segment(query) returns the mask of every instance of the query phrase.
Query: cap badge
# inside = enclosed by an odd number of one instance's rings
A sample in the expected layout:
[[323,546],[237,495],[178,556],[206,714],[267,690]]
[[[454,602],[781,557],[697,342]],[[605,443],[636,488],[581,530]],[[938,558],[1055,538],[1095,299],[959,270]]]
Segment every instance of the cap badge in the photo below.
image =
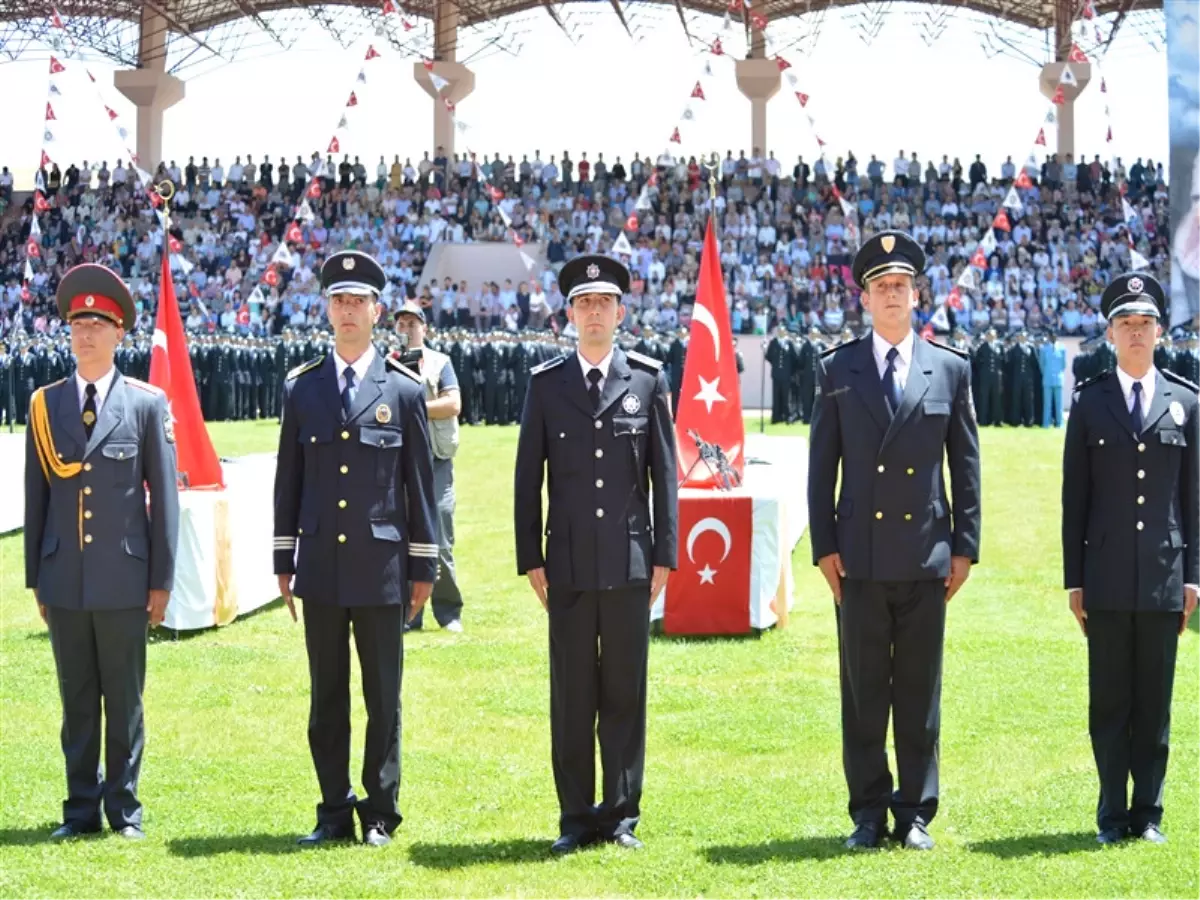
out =
[[586,268],[586,276],[590,279],[594,280],[600,276],[600,269],[598,265],[593,263]]
[[1142,293],[1144,286],[1144,284],[1141,278],[1137,276],[1130,278],[1127,284],[1128,290],[1133,293]]
[[641,407],[641,402],[639,397],[633,394],[627,394],[622,401],[622,408],[626,414],[633,415],[639,411]]
[[351,257],[347,257],[343,259],[342,264],[343,268],[348,271],[355,269],[355,260]]
[[95,300],[94,296],[88,295],[85,299],[85,305],[88,307],[93,307],[95,304]]
[[1182,404],[1177,401],[1173,401],[1170,405],[1169,410],[1172,418],[1177,426],[1183,426],[1185,419],[1185,412]]
[[881,245],[885,253],[891,253],[894,249],[896,240],[893,235],[886,235],[881,238]]
[[392,416],[390,408],[387,404],[379,404],[375,411],[375,415],[376,421],[380,424],[389,424]]

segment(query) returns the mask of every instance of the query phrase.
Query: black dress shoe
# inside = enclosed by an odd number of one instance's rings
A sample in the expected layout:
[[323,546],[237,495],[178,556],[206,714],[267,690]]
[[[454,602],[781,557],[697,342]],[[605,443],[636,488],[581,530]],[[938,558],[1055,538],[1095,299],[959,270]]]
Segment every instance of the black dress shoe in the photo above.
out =
[[1142,831],[1139,836],[1141,840],[1148,842],[1159,844],[1163,844],[1167,842],[1167,836],[1161,832],[1157,824],[1148,824]]
[[1119,828],[1110,828],[1099,832],[1096,839],[1099,844],[1104,845],[1109,845],[1116,844],[1123,840],[1126,836],[1126,830]]
[[935,845],[933,839],[928,833],[924,825],[914,824],[901,834],[900,829],[897,829],[897,839],[901,841],[905,848],[916,850],[932,850]]
[[863,850],[876,849],[879,845],[881,828],[876,822],[859,823],[843,846],[850,850]]
[[612,843],[624,849],[631,850],[639,850],[644,849],[645,844],[631,833],[619,833],[611,839]]
[[386,846],[391,843],[391,839],[384,828],[378,825],[364,826],[363,840],[363,844],[376,847],[381,847]]
[[73,821],[68,821],[61,825],[52,832],[50,836],[52,840],[65,840],[98,833],[102,830],[98,823],[88,823]]
[[129,840],[144,840],[146,836],[140,827],[133,825],[127,825],[118,829],[114,829],[114,834],[122,838]]
[[574,852],[588,845],[591,841],[585,837],[573,834],[563,834],[551,845],[550,852],[556,856],[563,856]]
[[313,832],[298,839],[297,843],[303,847],[316,847],[328,842],[341,841],[353,841],[355,837],[354,825],[344,826],[335,826],[321,823]]

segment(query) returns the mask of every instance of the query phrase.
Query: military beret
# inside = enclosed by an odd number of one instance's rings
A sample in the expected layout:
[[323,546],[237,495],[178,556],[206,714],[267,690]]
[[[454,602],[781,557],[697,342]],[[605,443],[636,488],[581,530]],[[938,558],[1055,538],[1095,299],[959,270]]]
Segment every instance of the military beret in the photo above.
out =
[[1127,273],[1116,277],[1105,289],[1101,298],[1100,310],[1105,319],[1110,321],[1115,318],[1130,315],[1143,315],[1165,320],[1167,316],[1167,303],[1165,293],[1157,280],[1148,274]]
[[343,251],[331,255],[324,263],[321,270],[321,287],[326,295],[341,293],[348,293],[376,297],[382,293],[386,285],[386,276],[380,265],[369,255],[356,251]]
[[630,272],[620,261],[601,255],[586,255],[577,257],[566,263],[559,272],[558,285],[561,292],[570,302],[576,296],[589,293],[613,294],[619,297],[628,292],[630,288]]
[[69,322],[76,318],[89,317],[105,319],[129,332],[133,329],[136,317],[135,305],[129,289],[118,275],[102,265],[87,263],[74,267],[64,275],[58,287],[56,298],[60,316],[65,321]]
[[884,275],[895,273],[907,274],[915,278],[924,272],[926,264],[925,254],[920,245],[907,234],[896,230],[886,230],[876,234],[866,241],[855,256],[852,268],[853,279],[859,287],[865,289],[868,282]]

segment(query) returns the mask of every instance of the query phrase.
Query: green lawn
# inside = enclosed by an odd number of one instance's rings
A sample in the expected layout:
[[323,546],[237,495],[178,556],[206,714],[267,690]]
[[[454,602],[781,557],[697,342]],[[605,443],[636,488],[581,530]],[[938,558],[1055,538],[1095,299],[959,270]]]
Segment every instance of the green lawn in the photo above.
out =
[[[223,629],[152,645],[146,696],[148,740],[142,783],[149,841],[133,846],[109,837],[56,846],[44,840],[59,814],[64,782],[58,743],[59,705],[49,644],[23,583],[20,535],[0,540],[0,895],[73,897],[222,896],[576,896],[1197,897],[1199,889],[1198,640],[1194,628],[1182,637],[1166,798],[1168,846],[1129,844],[1101,851],[1092,841],[1096,783],[1087,732],[1085,647],[1061,589],[1058,543],[1060,431],[988,430],[983,437],[985,486],[983,563],[950,608],[945,662],[941,812],[932,827],[938,848],[928,855],[890,849],[866,857],[839,849],[848,827],[840,752],[835,639],[831,604],[802,542],[794,557],[799,602],[788,629],[754,639],[695,641],[656,639],[652,651],[643,854],[602,847],[562,860],[546,858],[558,821],[549,757],[547,646],[544,612],[514,568],[510,502],[515,429],[466,429],[459,464],[458,558],[467,604],[463,636],[430,631],[408,640],[404,690],[403,824],[393,845],[382,852],[358,846],[300,853],[293,839],[313,826],[317,790],[305,739],[308,685],[302,633],[278,603]],[[275,426],[264,423],[213,426],[218,451],[226,455],[274,449]],[[360,753],[363,730],[361,701],[355,698],[355,744]]]

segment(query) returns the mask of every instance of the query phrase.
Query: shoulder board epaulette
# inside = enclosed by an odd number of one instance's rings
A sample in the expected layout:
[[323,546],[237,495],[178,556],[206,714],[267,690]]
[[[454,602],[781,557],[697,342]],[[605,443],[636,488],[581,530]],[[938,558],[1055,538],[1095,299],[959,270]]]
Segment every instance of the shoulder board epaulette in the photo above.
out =
[[863,335],[844,342],[834,345],[821,353],[821,359],[832,355],[842,349],[853,345],[863,340]]
[[1074,391],[1078,392],[1083,389],[1098,383],[1106,379],[1112,374],[1111,370],[1107,370],[1078,383],[1074,387]]
[[318,367],[324,362],[325,356],[323,355],[312,360],[305,362],[289,371],[286,376],[286,380],[293,380],[301,375]]
[[1186,388],[1194,393],[1200,392],[1200,386],[1188,380],[1174,372],[1175,371],[1158,370],[1169,380]]
[[529,371],[531,375],[537,375],[555,368],[565,362],[567,358],[566,354],[558,356],[531,367]]
[[663,363],[658,360],[633,350],[624,352],[629,360],[643,365],[657,372],[662,369]]
[[966,360],[970,361],[970,356],[969,352],[937,341],[926,341],[930,345],[952,353]]
[[421,383],[420,377],[410,369],[400,363],[400,362],[389,355],[386,359],[386,363],[388,367],[407,376],[417,383]]
[[125,382],[131,386],[154,395],[162,395],[166,393],[161,388],[146,382],[134,378],[126,377]]

